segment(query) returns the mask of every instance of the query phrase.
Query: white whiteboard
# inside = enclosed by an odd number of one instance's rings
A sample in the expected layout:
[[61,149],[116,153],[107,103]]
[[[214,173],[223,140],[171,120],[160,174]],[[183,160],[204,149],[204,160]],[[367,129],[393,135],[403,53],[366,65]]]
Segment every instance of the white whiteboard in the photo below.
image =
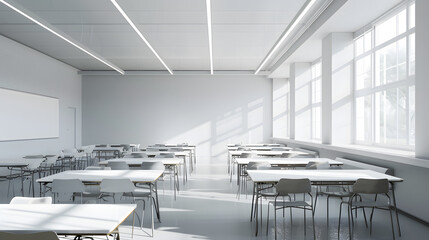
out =
[[0,88],[0,141],[7,141],[33,139],[50,138],[55,138],[59,137],[59,100],[55,98]]

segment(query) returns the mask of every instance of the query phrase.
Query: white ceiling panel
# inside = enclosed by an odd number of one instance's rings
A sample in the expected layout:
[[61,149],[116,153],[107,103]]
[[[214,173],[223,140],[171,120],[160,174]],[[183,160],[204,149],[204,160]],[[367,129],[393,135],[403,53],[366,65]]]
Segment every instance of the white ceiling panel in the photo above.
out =
[[[109,0],[7,0],[13,4],[18,4],[93,51],[124,70],[165,70],[165,68],[129,25]],[[212,0],[212,25],[214,66],[214,70],[255,70],[302,6],[306,0]],[[206,8],[206,0],[116,0],[168,66],[173,70],[210,70]],[[82,70],[110,70],[106,66],[65,42],[6,7],[0,3],[0,34],[15,40]]]

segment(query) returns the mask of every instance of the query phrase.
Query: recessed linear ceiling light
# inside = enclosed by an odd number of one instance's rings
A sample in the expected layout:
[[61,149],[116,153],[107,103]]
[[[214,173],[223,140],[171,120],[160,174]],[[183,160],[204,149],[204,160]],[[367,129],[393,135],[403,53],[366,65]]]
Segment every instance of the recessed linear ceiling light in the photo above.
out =
[[213,66],[213,56],[212,39],[212,31],[211,6],[211,2],[210,0],[206,0],[207,16],[208,33],[209,45],[210,64],[210,70],[212,76],[214,71]]
[[2,3],[11,9],[25,17],[35,23],[67,42],[94,58],[113,69],[122,74],[124,74],[124,71],[118,67],[99,57],[87,50],[80,46],[76,43],[69,39],[65,37],[45,24],[28,15],[28,14],[19,9],[14,6],[3,0],[0,0],[1,4]]
[[122,15],[129,24],[139,36],[146,44],[158,59],[161,62],[171,75],[173,75],[173,73],[170,69],[165,63],[147,40],[143,35],[138,29],[128,16],[115,0],[111,0],[111,1],[113,4]]
[[299,23],[316,1],[317,0],[308,0],[303,10],[299,13],[298,17],[293,20],[293,22],[287,29],[281,37],[280,39],[265,58],[254,74],[257,75],[262,68],[277,50],[282,44],[285,40],[295,28],[297,25]]

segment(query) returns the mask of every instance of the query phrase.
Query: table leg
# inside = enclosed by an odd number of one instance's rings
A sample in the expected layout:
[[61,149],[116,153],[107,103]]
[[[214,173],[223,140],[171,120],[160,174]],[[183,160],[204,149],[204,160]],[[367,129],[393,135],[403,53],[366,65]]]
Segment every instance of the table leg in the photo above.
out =
[[153,204],[153,186],[154,185],[150,184],[150,201],[151,217],[151,229],[152,235],[151,235],[153,238],[154,234],[154,221]]
[[22,185],[21,191],[23,198],[24,196],[24,176],[23,169],[21,166],[21,172],[20,170],[21,174],[21,187]]
[[397,224],[399,236],[401,236],[401,230],[399,220],[397,208],[396,201],[395,193],[394,188],[394,184],[393,182],[391,183],[392,189],[392,194],[393,202],[395,210],[396,217],[397,221]]
[[258,209],[259,197],[259,184],[257,183],[253,183],[256,184],[256,196],[254,209],[256,217],[255,215],[255,223],[256,221],[255,232],[255,236],[259,235],[258,234],[258,229],[259,213]]

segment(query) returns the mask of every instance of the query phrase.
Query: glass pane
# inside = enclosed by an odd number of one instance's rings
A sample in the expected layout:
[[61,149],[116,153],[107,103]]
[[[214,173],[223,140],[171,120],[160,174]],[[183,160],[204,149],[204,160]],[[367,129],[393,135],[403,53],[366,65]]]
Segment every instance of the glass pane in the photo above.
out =
[[383,43],[388,40],[391,39],[396,36],[397,29],[396,22],[396,15],[388,19],[384,22],[376,26],[376,30],[375,28],[376,34],[376,45]]
[[375,106],[375,137],[376,143],[384,144],[405,145],[407,144],[408,135],[407,126],[407,97],[406,91],[408,91],[406,87],[395,88],[376,93]]
[[313,104],[321,102],[321,79],[319,78],[312,81],[312,102]]
[[381,49],[376,52],[376,74],[375,85],[377,86],[405,79],[406,75],[406,41],[404,37],[402,39],[387,46]]
[[408,115],[409,121],[409,144],[411,145],[415,145],[415,86],[411,86],[409,89],[409,117]]
[[365,142],[370,143],[371,141],[372,129],[371,131],[372,113],[372,100],[371,95],[367,95],[369,96],[360,97],[356,98],[356,140],[360,142]]
[[320,139],[321,129],[321,107],[314,107],[312,110],[312,138],[315,139]]
[[356,61],[356,89],[358,90],[371,87],[371,55],[369,55]]
[[365,33],[364,38],[364,50],[365,52],[370,50],[372,47],[372,31],[368,31],[370,32]]
[[363,36],[359,37],[359,38],[355,40],[355,54],[356,56],[361,55],[364,51],[364,37]]
[[415,34],[411,34],[409,37],[409,75],[414,75],[415,73]]
[[406,9],[404,9],[397,15],[398,31],[396,35],[399,35],[403,33],[407,30],[406,13]]
[[414,2],[411,6],[410,4],[409,11],[409,27],[410,29],[414,27],[415,27],[415,4]]

